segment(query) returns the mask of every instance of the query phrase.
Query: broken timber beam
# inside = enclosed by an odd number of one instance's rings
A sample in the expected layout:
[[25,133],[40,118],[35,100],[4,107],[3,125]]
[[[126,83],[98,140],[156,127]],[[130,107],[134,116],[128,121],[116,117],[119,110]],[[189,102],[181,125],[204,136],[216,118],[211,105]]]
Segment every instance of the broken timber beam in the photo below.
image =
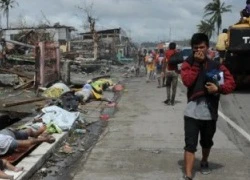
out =
[[24,46],[30,48],[35,48],[35,46],[23,43],[17,41],[9,40],[5,40],[5,42],[14,43],[12,44]]
[[26,100],[21,101],[17,102],[10,103],[6,103],[1,106],[6,107],[7,107],[19,105],[30,103],[40,101],[48,99],[44,97],[40,97],[42,98],[37,98]]
[[8,69],[0,68],[0,71],[2,71],[10,73],[15,74],[21,77],[25,77],[31,79],[31,77],[22,73],[9,70]]
[[27,82],[16,86],[15,85],[14,90],[16,90],[20,88],[24,88],[32,83],[34,83],[34,80],[31,80]]

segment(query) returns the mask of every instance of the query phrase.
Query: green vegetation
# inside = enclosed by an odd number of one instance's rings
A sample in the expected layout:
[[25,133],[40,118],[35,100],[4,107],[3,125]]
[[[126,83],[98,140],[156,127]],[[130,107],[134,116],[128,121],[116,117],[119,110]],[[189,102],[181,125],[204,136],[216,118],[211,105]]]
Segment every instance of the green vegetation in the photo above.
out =
[[0,8],[3,12],[3,13],[6,17],[6,24],[8,29],[9,27],[9,11],[12,7],[13,9],[15,4],[18,5],[18,3],[14,0],[0,0]]
[[[219,35],[222,23],[222,14],[224,13],[231,12],[232,5],[226,5],[225,2],[221,2],[221,0],[211,0],[213,1],[209,3],[205,6],[204,11],[204,18],[209,18],[207,19],[201,20],[201,23],[197,25],[198,31],[207,34],[211,39],[211,37],[215,30],[217,30],[217,35]],[[216,25],[216,29],[215,27]]]

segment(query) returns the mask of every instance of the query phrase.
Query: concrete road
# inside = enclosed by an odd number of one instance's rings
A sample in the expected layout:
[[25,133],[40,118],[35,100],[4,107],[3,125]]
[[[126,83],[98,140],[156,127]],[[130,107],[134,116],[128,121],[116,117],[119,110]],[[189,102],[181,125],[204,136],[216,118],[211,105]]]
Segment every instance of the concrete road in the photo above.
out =
[[220,111],[228,117],[231,121],[235,123],[235,126],[228,125],[230,124],[225,122],[223,118],[222,121],[219,121],[219,126],[222,131],[228,136],[228,138],[232,140],[236,146],[240,149],[249,157],[250,157],[250,93],[249,89],[244,91],[236,91],[232,94],[226,96],[222,96],[221,101],[221,107]]
[[[126,83],[126,89],[119,104],[119,110],[114,117],[110,121],[106,132],[89,155],[86,164],[83,160],[74,176],[74,180],[161,180],[177,180],[181,178],[183,174],[183,148],[184,144],[183,125],[183,111],[186,105],[186,96],[183,88],[178,88],[178,90],[175,106],[165,106],[162,102],[165,98],[165,88],[157,89],[156,82],[146,83],[143,78],[132,79],[127,85]],[[194,179],[199,180],[249,180],[250,158],[238,145],[235,140],[227,136],[227,134],[238,134],[227,122],[220,118],[218,122],[218,128],[214,139],[215,143],[211,153],[210,163],[212,170],[212,174],[204,176],[199,173],[199,163],[201,156],[200,146],[198,149],[195,170]],[[239,134],[234,136],[240,137]]]

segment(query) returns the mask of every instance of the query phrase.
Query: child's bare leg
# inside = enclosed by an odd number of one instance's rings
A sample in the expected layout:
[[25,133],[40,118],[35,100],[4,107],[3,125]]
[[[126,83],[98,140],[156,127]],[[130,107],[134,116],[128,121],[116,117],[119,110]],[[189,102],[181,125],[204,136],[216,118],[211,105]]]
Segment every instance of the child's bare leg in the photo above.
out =
[[4,167],[8,169],[8,170],[12,170],[13,171],[18,172],[23,170],[23,167],[16,167],[14,166],[6,160],[3,159],[3,161]]
[[8,175],[4,172],[0,170],[0,177],[1,179],[5,179],[14,180],[14,176],[10,175]]
[[46,125],[42,125],[37,131],[34,131],[34,130],[30,128],[26,130],[30,137],[35,137],[36,138],[43,133],[46,129]]
[[46,137],[33,138],[26,140],[17,140],[18,146],[19,147],[27,148],[33,145],[38,144],[43,142],[52,143],[56,140],[52,138],[54,137],[52,136],[44,136]]

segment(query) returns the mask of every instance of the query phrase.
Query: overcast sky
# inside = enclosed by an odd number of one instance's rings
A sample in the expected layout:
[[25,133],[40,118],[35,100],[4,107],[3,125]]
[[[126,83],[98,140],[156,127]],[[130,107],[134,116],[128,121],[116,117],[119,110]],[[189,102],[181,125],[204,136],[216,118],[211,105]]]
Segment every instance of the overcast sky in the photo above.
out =
[[[171,40],[189,39],[193,32],[197,32],[197,26],[202,18],[205,5],[213,0],[86,0],[87,4],[94,3],[93,11],[94,13],[94,17],[98,17],[97,26],[98,29],[115,28],[121,27],[136,41],[148,41]],[[10,23],[13,28],[22,18],[29,26],[36,25],[42,20],[44,20],[42,13],[44,13],[46,17],[51,23],[52,25],[57,22],[66,25],[73,26],[77,29],[79,33],[84,31],[82,27],[82,15],[77,6],[84,6],[84,0],[17,0],[19,5],[10,10]],[[227,13],[223,15],[223,23],[222,28],[225,28],[239,20],[239,11],[244,8],[246,0],[220,0],[232,5],[232,13]],[[1,18],[3,28],[6,28],[6,21],[5,16]]]

